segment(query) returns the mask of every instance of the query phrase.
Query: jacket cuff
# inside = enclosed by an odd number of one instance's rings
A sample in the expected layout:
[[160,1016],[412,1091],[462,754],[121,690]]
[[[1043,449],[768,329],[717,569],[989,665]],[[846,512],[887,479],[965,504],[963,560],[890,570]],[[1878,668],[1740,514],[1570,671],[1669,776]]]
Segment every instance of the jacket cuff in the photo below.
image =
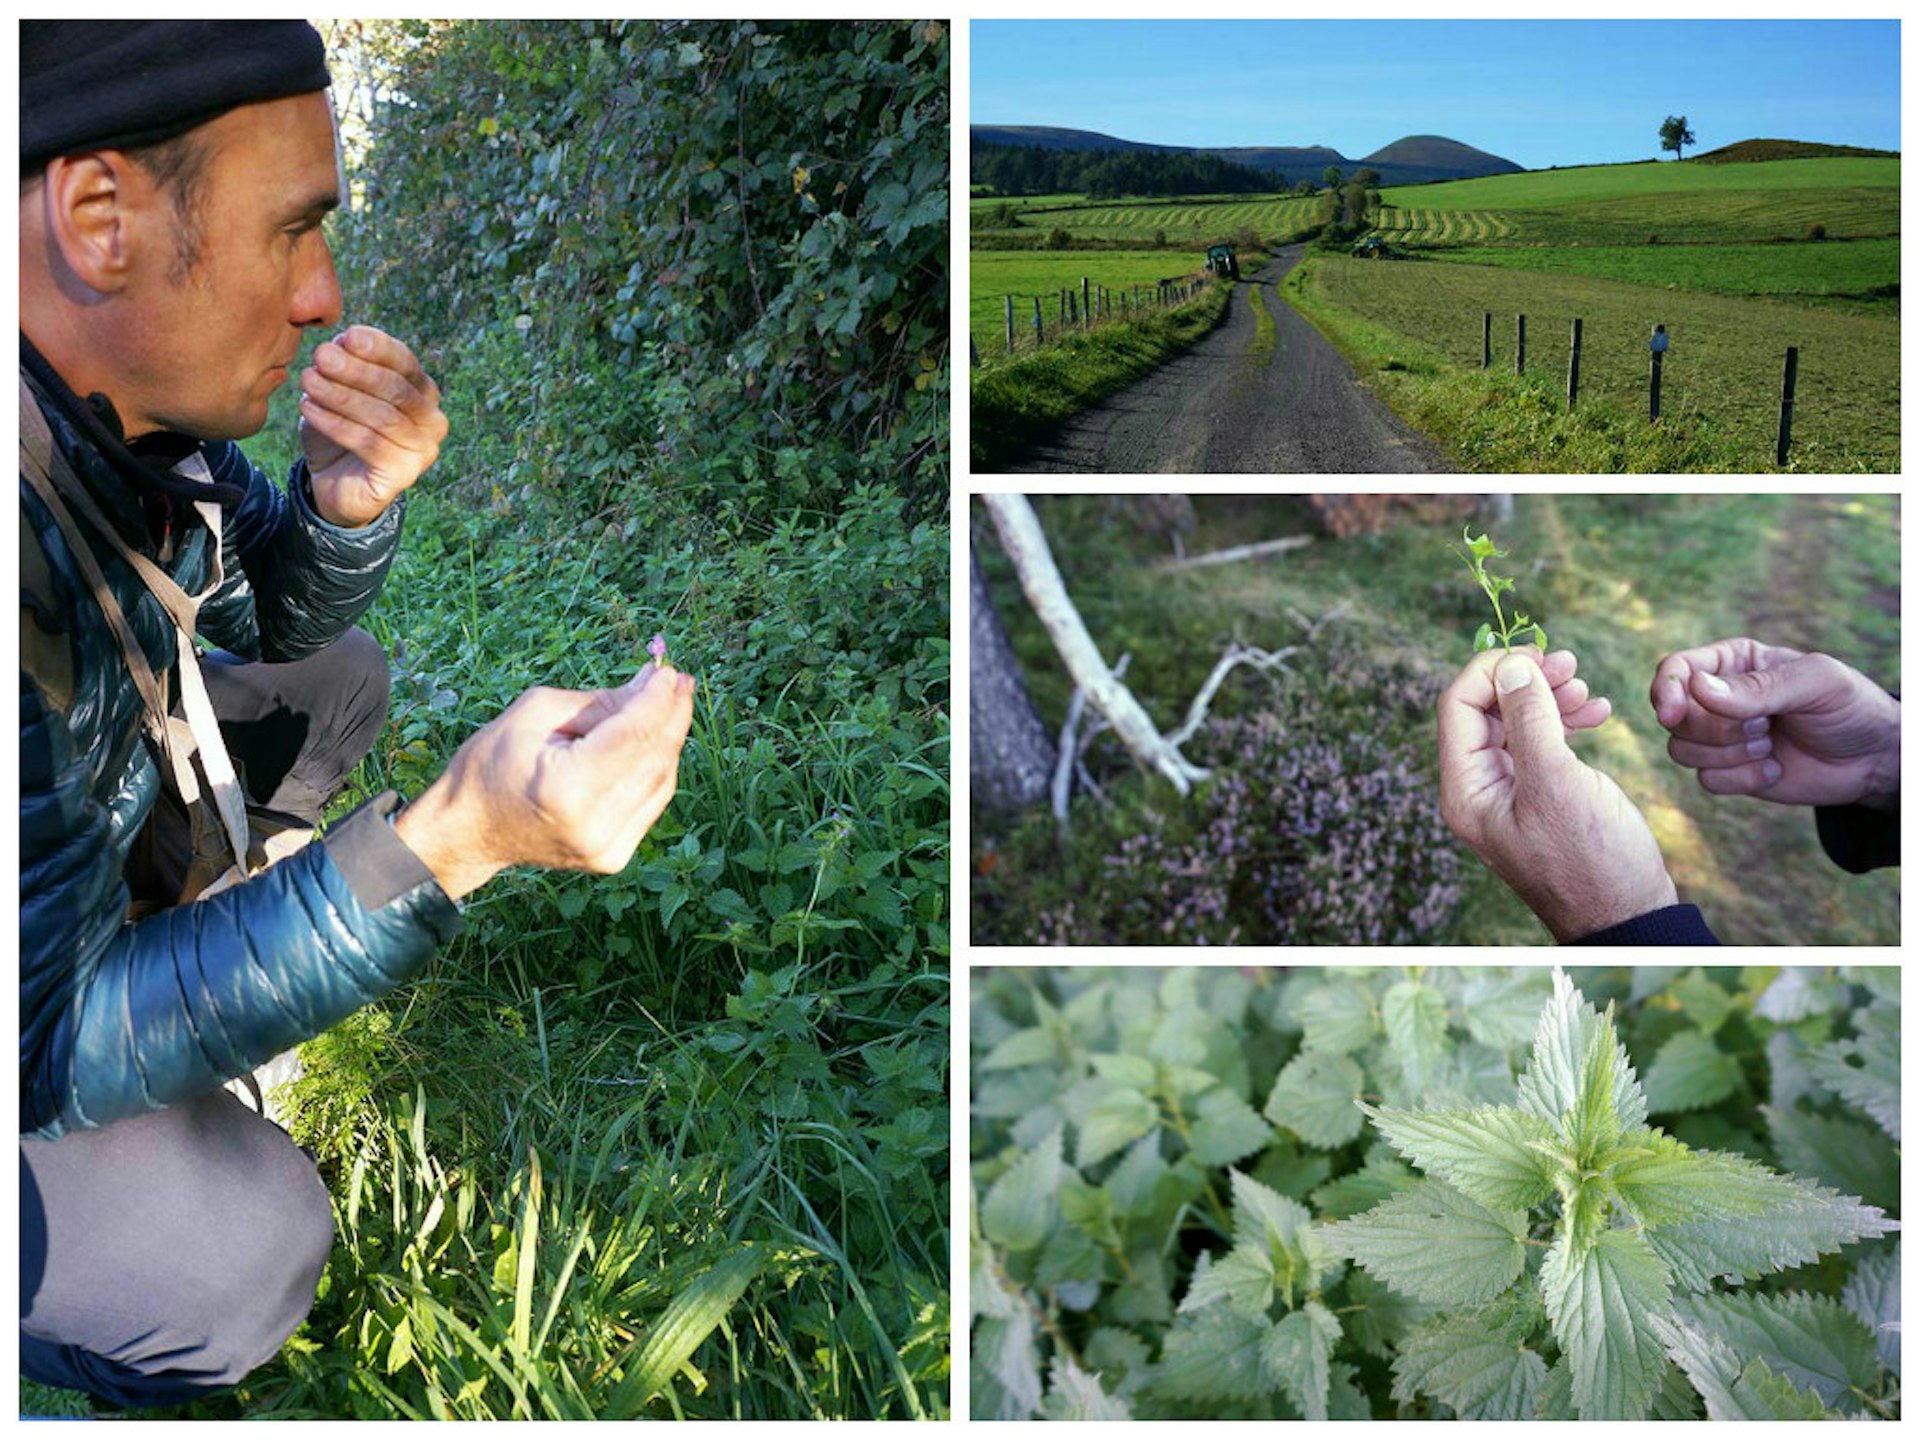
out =
[[391,819],[401,806],[398,794],[390,790],[370,800],[329,828],[323,840],[331,860],[347,881],[361,905],[369,910],[380,910],[406,896],[422,892],[458,916],[458,905],[441,890],[434,875],[396,832]]
[[1717,946],[1721,943],[1708,927],[1698,907],[1691,904],[1677,904],[1655,910],[1595,933],[1567,943],[1580,946],[1621,945]]
[[1816,828],[1822,847],[1833,862],[1850,873],[1862,874],[1877,868],[1899,865],[1900,858],[1900,815],[1897,801],[1890,813],[1858,805],[1816,807]]
[[325,537],[338,537],[360,547],[370,540],[381,540],[399,529],[407,495],[399,495],[373,520],[364,526],[354,527],[338,525],[324,518],[318,510],[311,488],[311,476],[306,460],[302,458],[295,461],[289,476],[287,493],[296,513],[305,527]]

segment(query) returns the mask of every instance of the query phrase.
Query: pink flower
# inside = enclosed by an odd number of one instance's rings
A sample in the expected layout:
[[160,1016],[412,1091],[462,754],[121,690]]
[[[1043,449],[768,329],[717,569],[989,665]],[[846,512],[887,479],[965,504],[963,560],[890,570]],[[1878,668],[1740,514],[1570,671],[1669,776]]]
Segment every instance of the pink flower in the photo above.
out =
[[666,660],[667,646],[662,634],[656,633],[648,643],[647,650],[656,664],[664,665]]

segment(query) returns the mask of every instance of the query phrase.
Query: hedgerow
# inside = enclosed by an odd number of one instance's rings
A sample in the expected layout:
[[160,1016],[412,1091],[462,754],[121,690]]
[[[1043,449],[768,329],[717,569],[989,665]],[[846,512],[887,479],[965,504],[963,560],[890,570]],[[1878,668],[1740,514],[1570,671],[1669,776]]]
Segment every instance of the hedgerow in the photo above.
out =
[[[978,973],[973,1008],[971,1337],[975,1418],[1898,1418],[1899,1351],[1897,971],[1662,969],[1565,974],[1531,970],[1027,970]],[[1581,991],[1612,997],[1601,1013]]]

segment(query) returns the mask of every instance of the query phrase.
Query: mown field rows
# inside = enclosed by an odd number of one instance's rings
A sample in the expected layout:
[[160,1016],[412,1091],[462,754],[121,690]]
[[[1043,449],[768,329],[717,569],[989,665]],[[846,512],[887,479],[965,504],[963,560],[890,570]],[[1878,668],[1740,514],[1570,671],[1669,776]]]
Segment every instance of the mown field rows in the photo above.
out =
[[1009,295],[1015,299],[1016,349],[1032,346],[1033,298],[1041,298],[1044,325],[1050,337],[1057,325],[1057,295],[1066,287],[1078,292],[1082,279],[1113,291],[1155,293],[1158,280],[1193,275],[1199,268],[1199,255],[1159,251],[1109,251],[1067,252],[1030,251],[1026,252],[974,252],[969,259],[969,329],[982,356],[1005,353],[1004,302]]
[[1170,243],[1201,243],[1250,229],[1264,236],[1289,234],[1311,223],[1315,201],[1313,197],[1237,197],[1075,204],[1055,204],[1050,202],[1071,197],[1040,197],[1013,201],[1023,217],[1023,226],[1014,232],[986,231],[980,224],[1000,201],[973,201],[971,213],[976,241],[989,234],[1012,233],[1024,235],[1058,228],[1077,238],[1134,238],[1149,242],[1161,231]]
[[1381,193],[1384,204],[1440,209],[1507,209],[1552,207],[1625,197],[1637,198],[1676,193],[1880,189],[1898,192],[1901,163],[1896,159],[1822,158],[1708,166],[1662,162],[1533,172],[1386,189]]
[[1485,211],[1454,211],[1413,208],[1383,207],[1376,225],[1378,232],[1389,241],[1400,243],[1453,244],[1506,240],[1515,233],[1515,225],[1511,219],[1497,212]]
[[1528,366],[1560,377],[1566,372],[1571,318],[1583,318],[1582,395],[1644,407],[1648,367],[1647,337],[1655,323],[1665,323],[1673,345],[1665,363],[1663,408],[1729,438],[1757,469],[1771,464],[1784,350],[1799,346],[1799,383],[1792,464],[1801,471],[1893,470],[1899,465],[1899,325],[1895,320],[1631,284],[1601,278],[1450,264],[1385,264],[1327,256],[1315,258],[1310,284],[1317,299],[1408,337],[1464,368],[1480,365],[1483,311],[1495,314],[1495,367],[1511,368],[1516,313],[1528,315]]

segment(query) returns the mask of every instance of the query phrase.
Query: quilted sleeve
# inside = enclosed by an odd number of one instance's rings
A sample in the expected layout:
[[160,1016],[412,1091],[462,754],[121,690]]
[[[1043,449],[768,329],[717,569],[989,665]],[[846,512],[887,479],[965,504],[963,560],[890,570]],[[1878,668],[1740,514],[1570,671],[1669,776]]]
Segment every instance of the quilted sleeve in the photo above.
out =
[[[21,920],[20,999],[21,1131],[49,1138],[163,1107],[206,1091],[312,1036],[412,977],[459,927],[458,909],[431,880],[387,894],[376,908],[365,906],[329,854],[330,844],[349,843],[356,817],[257,878],[214,897],[130,924],[123,921],[128,897],[105,806],[90,793],[85,758],[76,754],[64,719],[23,672],[21,703]],[[373,814],[360,823],[386,824]]]
[[223,541],[224,584],[202,609],[200,630],[211,642],[243,658],[281,662],[306,657],[338,639],[370,608],[383,583],[400,539],[405,497],[398,500],[370,525],[349,530],[327,522],[314,509],[304,460],[296,462],[284,493],[231,442],[207,447],[205,456],[215,480],[246,486],[246,499],[227,519]]

